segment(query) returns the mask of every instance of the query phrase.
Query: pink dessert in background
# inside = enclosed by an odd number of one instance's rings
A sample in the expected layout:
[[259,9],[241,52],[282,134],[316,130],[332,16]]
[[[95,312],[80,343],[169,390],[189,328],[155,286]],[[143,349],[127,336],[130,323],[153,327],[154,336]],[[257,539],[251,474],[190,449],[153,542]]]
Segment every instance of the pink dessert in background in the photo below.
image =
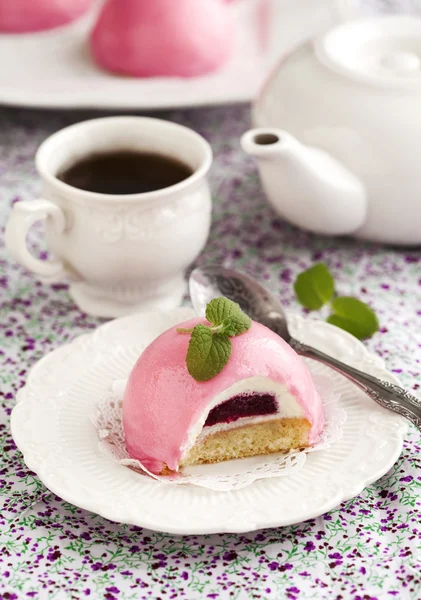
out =
[[[251,328],[243,334],[231,339],[232,353],[227,365],[217,376],[206,382],[198,382],[189,374],[186,364],[186,357],[190,336],[177,333],[177,327],[170,328],[160,336],[144,351],[132,371],[126,388],[123,405],[123,422],[127,447],[130,456],[138,460],[153,473],[160,473],[166,466],[171,470],[177,470],[184,455],[207,425],[217,427],[230,422],[230,415],[225,411],[228,404],[215,402],[227,390],[231,390],[235,400],[230,410],[239,411],[235,418],[247,416],[242,401],[241,391],[248,381],[263,381],[260,392],[260,399],[272,392],[269,386],[286,390],[278,395],[279,409],[287,417],[303,417],[312,425],[308,437],[309,443],[315,443],[324,426],[324,413],[322,403],[307,367],[301,358],[278,336],[263,325],[253,322]],[[199,323],[207,324],[204,319],[194,319],[179,326],[190,329]],[[260,414],[252,407],[252,415]]]
[[227,0],[107,0],[91,35],[91,49],[96,62],[103,68],[112,72],[138,77],[165,76],[191,77],[202,75],[219,68],[228,60],[232,49],[234,26],[231,12]]
[[93,0],[0,0],[0,32],[15,33],[34,32],[51,29],[69,23],[83,15],[93,4]]

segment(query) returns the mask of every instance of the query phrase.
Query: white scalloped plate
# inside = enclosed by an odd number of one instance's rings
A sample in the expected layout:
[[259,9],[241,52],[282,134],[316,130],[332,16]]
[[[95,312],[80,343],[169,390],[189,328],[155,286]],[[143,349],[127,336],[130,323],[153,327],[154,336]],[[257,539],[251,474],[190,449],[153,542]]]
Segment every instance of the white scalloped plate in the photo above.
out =
[[[181,534],[250,531],[266,527],[289,525],[321,515],[361,492],[363,488],[386,473],[400,455],[407,426],[401,417],[378,406],[344,378],[335,374],[335,384],[341,393],[341,401],[348,415],[341,439],[328,449],[308,455],[305,465],[298,473],[290,476],[257,481],[245,488],[230,492],[218,492],[194,486],[169,486],[142,476],[127,468],[113,462],[99,450],[97,434],[90,420],[95,404],[113,380],[126,377],[141,351],[162,331],[192,316],[192,309],[181,308],[166,314],[153,313],[132,315],[103,325],[93,333],[82,336],[46,356],[31,370],[26,386],[19,391],[11,422],[13,436],[28,465],[51,491],[78,506],[117,522],[128,523],[170,533]],[[296,337],[361,369],[395,382],[395,378],[385,370],[381,360],[370,354],[361,343],[345,332],[321,321],[305,320],[296,316],[290,319],[291,327]]]

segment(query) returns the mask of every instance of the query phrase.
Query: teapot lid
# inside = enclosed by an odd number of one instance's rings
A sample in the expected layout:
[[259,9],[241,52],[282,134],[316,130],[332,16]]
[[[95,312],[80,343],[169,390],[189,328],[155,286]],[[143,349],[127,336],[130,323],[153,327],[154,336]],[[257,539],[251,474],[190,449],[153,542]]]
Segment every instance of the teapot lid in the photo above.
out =
[[341,74],[361,82],[401,88],[421,88],[421,18],[412,16],[398,16],[390,15],[371,18],[360,19],[342,24],[328,31],[315,42],[315,52],[318,60],[330,68]]

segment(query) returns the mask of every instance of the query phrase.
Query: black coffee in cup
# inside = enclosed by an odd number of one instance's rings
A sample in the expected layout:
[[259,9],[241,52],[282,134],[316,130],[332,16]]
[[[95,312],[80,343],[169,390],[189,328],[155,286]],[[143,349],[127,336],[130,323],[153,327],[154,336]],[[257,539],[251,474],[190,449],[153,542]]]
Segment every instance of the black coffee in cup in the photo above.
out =
[[88,156],[65,168],[57,174],[58,179],[71,186],[86,191],[114,195],[124,195],[151,192],[172,186],[183,181],[193,174],[193,169],[178,159],[155,153],[130,151],[117,151],[119,152],[100,153]]

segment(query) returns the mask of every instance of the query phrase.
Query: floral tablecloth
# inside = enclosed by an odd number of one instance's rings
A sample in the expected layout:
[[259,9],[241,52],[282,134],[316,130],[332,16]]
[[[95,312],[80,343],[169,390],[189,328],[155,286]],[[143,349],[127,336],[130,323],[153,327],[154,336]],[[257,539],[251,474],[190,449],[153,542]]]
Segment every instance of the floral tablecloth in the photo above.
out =
[[[25,383],[29,367],[46,353],[78,335],[96,327],[101,321],[79,312],[70,299],[65,285],[44,286],[10,260],[0,235],[0,549],[0,599],[41,598],[170,599],[183,597],[189,600],[258,598],[302,600],[319,599],[421,599],[421,435],[411,426],[402,455],[389,473],[359,496],[326,515],[298,525],[240,535],[213,535],[178,537],[113,523],[80,509],[51,494],[26,467],[10,436],[9,419],[16,391]],[[316,261],[326,261],[336,277],[339,293],[357,295],[375,307],[381,322],[381,331],[368,343],[372,351],[382,356],[389,367],[415,394],[421,383],[421,250],[384,248],[345,239],[327,239],[310,235],[283,223],[267,205],[258,180],[254,163],[240,151],[238,140],[249,124],[248,107],[236,107],[166,112],[159,115],[198,129],[211,143],[216,154],[212,177],[214,204],[213,226],[209,242],[198,263],[218,263],[244,270],[265,281],[290,309],[299,311],[291,285],[296,274]],[[72,122],[94,116],[90,114],[1,109],[0,114],[0,225],[3,229],[13,202],[35,197],[40,187],[33,160],[36,147],[47,135]],[[30,238],[40,253],[46,251],[36,230]]]

